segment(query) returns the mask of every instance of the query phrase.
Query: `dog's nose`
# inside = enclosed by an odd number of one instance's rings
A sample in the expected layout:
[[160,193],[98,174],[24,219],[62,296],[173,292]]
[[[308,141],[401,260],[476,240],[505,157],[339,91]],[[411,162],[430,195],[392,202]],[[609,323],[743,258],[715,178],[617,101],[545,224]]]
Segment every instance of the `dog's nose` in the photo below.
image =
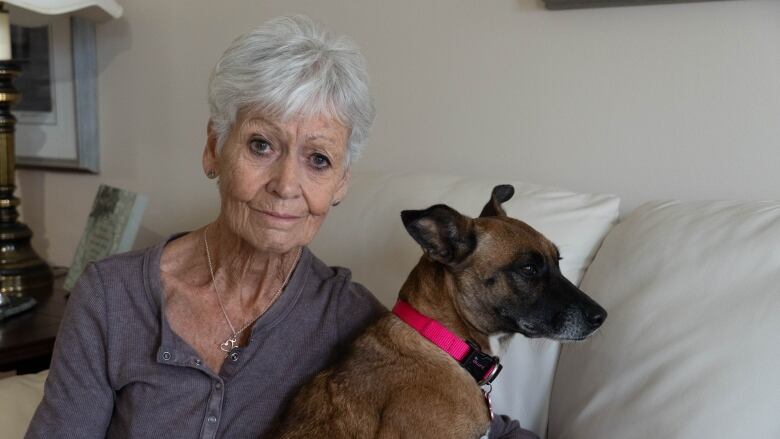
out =
[[586,319],[589,325],[593,328],[597,328],[601,326],[604,322],[607,316],[607,312],[603,309],[598,309],[590,311],[586,314]]

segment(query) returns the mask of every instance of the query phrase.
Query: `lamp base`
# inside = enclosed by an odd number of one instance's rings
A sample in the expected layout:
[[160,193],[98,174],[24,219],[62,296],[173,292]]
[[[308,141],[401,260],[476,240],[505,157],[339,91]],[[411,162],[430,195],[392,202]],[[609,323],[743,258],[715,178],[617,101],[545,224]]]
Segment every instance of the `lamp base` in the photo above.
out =
[[48,264],[39,257],[31,246],[30,240],[32,236],[32,232],[24,223],[1,224],[0,228],[0,306],[9,301],[9,296],[29,295],[34,291],[48,292],[52,290],[53,278],[52,271]]
[[17,207],[21,201],[14,196],[15,172],[14,128],[16,121],[10,111],[10,107],[18,98],[18,93],[14,87],[12,81],[19,71],[18,65],[12,61],[2,60],[0,64],[0,305],[6,304],[11,296],[29,295],[34,291],[47,294],[51,291],[53,278],[51,269],[33,250],[30,241],[33,233],[27,226],[19,222]]

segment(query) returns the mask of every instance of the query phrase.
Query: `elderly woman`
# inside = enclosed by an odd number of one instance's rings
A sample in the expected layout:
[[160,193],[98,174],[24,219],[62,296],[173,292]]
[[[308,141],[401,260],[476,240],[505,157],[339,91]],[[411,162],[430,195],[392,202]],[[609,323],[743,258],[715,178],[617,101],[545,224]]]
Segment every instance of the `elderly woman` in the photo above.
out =
[[[210,118],[203,158],[204,175],[218,181],[222,209],[214,222],[194,231],[173,236],[152,248],[111,257],[89,266],[73,292],[58,337],[42,402],[31,423],[28,438],[166,437],[247,438],[262,436],[292,394],[336,357],[338,352],[385,309],[360,285],[351,281],[349,270],[329,268],[307,249],[330,209],[344,199],[350,180],[350,165],[365,143],[374,115],[363,58],[348,38],[332,38],[304,17],[275,19],[234,41],[214,67],[209,86]],[[498,417],[493,427],[494,437],[524,437],[517,423]]]

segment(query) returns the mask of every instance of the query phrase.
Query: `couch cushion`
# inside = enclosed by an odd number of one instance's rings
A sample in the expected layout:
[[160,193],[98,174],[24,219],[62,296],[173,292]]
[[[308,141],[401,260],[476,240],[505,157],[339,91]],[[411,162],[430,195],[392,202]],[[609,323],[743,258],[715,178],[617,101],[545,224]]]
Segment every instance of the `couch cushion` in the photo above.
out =
[[48,370],[35,374],[21,375],[0,379],[0,437],[7,439],[21,439],[24,435],[36,409],[42,398],[45,380],[48,374]]
[[780,202],[716,202],[654,202],[641,206],[610,232],[581,284],[609,311],[609,317],[599,333],[583,344],[565,344],[560,358],[551,402],[549,438],[619,438],[624,439],[656,437],[686,439],[742,437],[780,438]]
[[[582,194],[514,181],[468,178],[442,175],[400,174],[385,175],[357,174],[353,179],[348,196],[341,205],[333,209],[312,247],[315,253],[327,263],[351,268],[354,279],[364,284],[387,306],[392,305],[403,282],[422,254],[421,250],[406,232],[400,218],[400,211],[406,209],[421,209],[437,203],[445,203],[467,215],[478,215],[496,184],[511,183],[515,188],[515,197],[503,205],[509,215],[525,221],[546,235],[559,246],[564,259],[561,263],[563,273],[575,283],[579,281],[605,234],[617,218],[619,201],[615,196]],[[494,387],[493,399],[498,412],[509,414],[520,420],[523,426],[542,433],[546,425],[548,401],[552,377],[559,348],[555,342],[531,341],[518,336],[510,344],[502,359],[505,368]]]

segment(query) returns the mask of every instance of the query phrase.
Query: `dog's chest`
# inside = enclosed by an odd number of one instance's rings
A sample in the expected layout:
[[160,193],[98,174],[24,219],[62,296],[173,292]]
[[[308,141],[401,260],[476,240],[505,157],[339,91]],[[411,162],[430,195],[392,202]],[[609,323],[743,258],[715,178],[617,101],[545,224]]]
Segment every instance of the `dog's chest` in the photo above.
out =
[[[491,399],[490,394],[492,387],[487,389],[483,388],[483,393],[487,410],[488,411],[491,424],[494,418],[494,413]],[[479,438],[481,439],[488,439],[490,432],[490,425],[484,435]]]

